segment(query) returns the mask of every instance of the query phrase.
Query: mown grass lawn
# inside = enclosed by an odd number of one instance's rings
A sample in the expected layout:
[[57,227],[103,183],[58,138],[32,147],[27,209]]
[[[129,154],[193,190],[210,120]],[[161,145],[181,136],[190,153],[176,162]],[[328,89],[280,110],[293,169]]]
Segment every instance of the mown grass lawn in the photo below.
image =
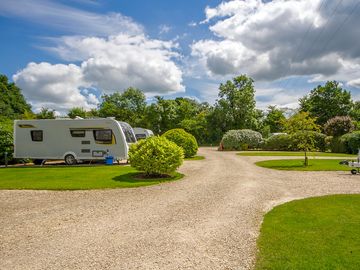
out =
[[196,155],[196,156],[188,158],[183,159],[185,160],[203,160],[206,158],[203,156]]
[[154,179],[138,179],[139,172],[130,166],[115,166],[83,166],[54,167],[8,168],[4,168],[0,169],[0,189],[17,189],[62,190],[79,190],[94,189],[117,188],[127,188],[151,185],[158,184],[162,182],[177,180],[184,175],[177,173],[168,178]]
[[265,215],[258,241],[259,252],[257,257],[256,270],[265,269],[290,269],[294,270],[299,269],[360,269],[360,195],[333,195],[331,196],[319,197],[293,201],[276,207]]
[[[304,156],[304,152],[296,151],[243,151],[238,153],[238,155],[243,156]],[[357,155],[355,155],[340,153],[320,152],[308,152],[308,156],[311,157],[313,156],[318,157],[323,157],[321,156],[328,157],[354,157]]]
[[271,169],[283,170],[306,171],[349,171],[352,169],[345,165],[340,165],[339,163],[343,159],[313,159],[309,158],[309,165],[305,167],[304,164],[304,159],[293,159],[269,160],[256,162],[255,164],[259,166]]

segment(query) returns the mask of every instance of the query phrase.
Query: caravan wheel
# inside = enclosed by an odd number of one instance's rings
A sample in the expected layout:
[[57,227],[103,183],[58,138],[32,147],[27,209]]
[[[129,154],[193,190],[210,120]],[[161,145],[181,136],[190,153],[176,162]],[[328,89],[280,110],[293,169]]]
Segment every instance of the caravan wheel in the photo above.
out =
[[74,156],[70,154],[69,154],[65,156],[65,160],[64,158],[66,164],[69,165],[75,165],[77,162]]

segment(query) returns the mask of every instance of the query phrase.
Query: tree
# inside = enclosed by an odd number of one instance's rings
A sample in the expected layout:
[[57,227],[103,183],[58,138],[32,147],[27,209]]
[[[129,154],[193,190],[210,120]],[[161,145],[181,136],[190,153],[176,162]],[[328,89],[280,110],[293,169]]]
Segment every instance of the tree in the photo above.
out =
[[57,118],[55,116],[55,110],[52,110],[48,108],[43,107],[40,112],[36,114],[36,118],[39,119],[53,119]]
[[9,83],[8,78],[4,75],[0,75],[0,115],[5,118],[13,119],[20,118],[23,114],[27,112],[31,112],[31,105],[27,104],[25,99],[21,92],[21,89],[17,87],[14,83]]
[[284,123],[286,119],[282,110],[279,109],[275,106],[269,106],[267,112],[264,122],[265,127],[266,126],[269,126],[270,130],[271,133],[282,132],[284,128]]
[[348,116],[353,106],[350,92],[347,91],[341,88],[338,82],[334,81],[329,81],[323,86],[319,86],[315,88],[307,95],[300,99],[300,105],[301,111],[305,111],[309,112],[311,117],[317,117],[316,124],[323,125],[330,119],[336,116]]
[[253,80],[245,75],[240,75],[242,76],[235,77],[232,81],[228,80],[225,84],[220,84],[219,91],[219,98],[220,98],[215,106],[219,107],[223,111],[224,119],[221,121],[225,121],[227,125],[227,130],[234,129],[256,129],[257,125],[257,121],[256,116],[257,112],[255,106],[256,104],[254,94],[255,96],[255,92],[253,84]]
[[98,113],[100,117],[114,117],[118,120],[128,122],[132,126],[142,126],[144,120],[144,116],[146,108],[146,99],[144,94],[141,90],[134,88],[130,87],[121,94],[119,92],[109,95],[105,95],[102,97],[103,101],[100,105]]
[[75,107],[71,109],[70,109],[68,113],[68,116],[73,119],[75,119],[77,116],[82,118],[86,118],[87,114],[86,110],[84,108],[80,107]]
[[304,166],[308,166],[307,152],[315,149],[315,133],[312,131],[319,131],[320,129],[319,125],[316,124],[316,118],[311,117],[308,112],[300,112],[287,119],[284,124],[285,131],[291,135],[294,147],[304,152]]

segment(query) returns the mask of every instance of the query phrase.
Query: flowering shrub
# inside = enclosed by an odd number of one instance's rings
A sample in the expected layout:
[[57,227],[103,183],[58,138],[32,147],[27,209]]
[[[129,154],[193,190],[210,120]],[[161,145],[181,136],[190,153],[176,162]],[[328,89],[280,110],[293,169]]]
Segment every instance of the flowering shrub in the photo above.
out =
[[129,152],[129,159],[131,166],[139,170],[144,172],[146,175],[155,177],[160,175],[169,174],[175,172],[177,168],[181,165],[183,161],[184,155],[183,149],[172,142],[163,137],[154,136],[147,139],[138,141],[137,143],[131,145]]
[[340,136],[347,133],[351,133],[354,129],[355,128],[351,118],[348,116],[337,116],[335,117],[330,119],[325,123],[324,128],[325,133],[328,135],[336,137],[336,136]]
[[243,129],[241,130],[230,130],[224,134],[223,138],[221,143],[224,150],[245,150],[249,148],[255,148],[259,147],[263,140],[262,135],[258,132],[251,130],[247,129]]
[[171,141],[175,143],[179,146],[183,148],[185,157],[187,158],[196,155],[198,149],[198,145],[196,140],[194,136],[182,129],[171,129],[164,133],[162,136]]

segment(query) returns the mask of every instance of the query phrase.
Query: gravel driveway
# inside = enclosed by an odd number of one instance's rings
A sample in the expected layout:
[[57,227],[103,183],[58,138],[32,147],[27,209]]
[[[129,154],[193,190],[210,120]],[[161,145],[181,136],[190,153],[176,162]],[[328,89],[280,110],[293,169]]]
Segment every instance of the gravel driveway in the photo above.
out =
[[206,160],[185,162],[180,171],[187,175],[181,180],[154,186],[131,189],[121,189],[90,191],[0,191],[0,269],[196,269],[248,269],[253,266],[256,252],[256,240],[264,213],[276,205],[286,201],[304,197],[338,193],[360,193],[360,176],[354,176],[347,172],[294,172],[270,170],[253,165],[254,161],[268,159],[267,157],[237,157],[234,152],[219,152],[212,148],[201,148],[199,154],[206,156]]

